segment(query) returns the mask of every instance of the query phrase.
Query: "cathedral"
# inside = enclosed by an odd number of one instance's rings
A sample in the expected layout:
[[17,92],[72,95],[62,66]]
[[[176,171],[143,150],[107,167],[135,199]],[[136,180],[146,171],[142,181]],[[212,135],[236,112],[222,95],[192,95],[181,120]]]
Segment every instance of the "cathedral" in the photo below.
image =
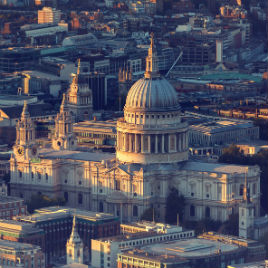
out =
[[[231,213],[238,213],[239,205],[242,201],[246,176],[251,199],[252,208],[255,216],[259,216],[260,204],[260,169],[256,166],[244,166],[196,162],[188,160],[188,124],[182,120],[180,106],[177,99],[177,94],[171,84],[159,74],[155,44],[152,37],[146,60],[146,70],[144,76],[133,85],[127,95],[124,110],[124,117],[117,120],[117,141],[116,154],[112,154],[97,152],[84,152],[76,150],[76,141],[72,128],[74,118],[71,113],[72,109],[70,105],[70,91],[63,98],[59,113],[55,122],[55,130],[52,136],[51,147],[38,147],[35,141],[35,130],[25,103],[21,117],[17,125],[17,138],[10,161],[11,177],[11,194],[27,199],[38,193],[50,196],[57,196],[65,198],[66,205],[95,211],[112,213],[118,216],[123,222],[137,220],[149,208],[154,208],[156,221],[164,221],[166,208],[166,199],[171,189],[175,188],[186,198],[185,218],[191,220],[206,218],[222,221],[226,221]],[[74,86],[78,82],[73,80]]]

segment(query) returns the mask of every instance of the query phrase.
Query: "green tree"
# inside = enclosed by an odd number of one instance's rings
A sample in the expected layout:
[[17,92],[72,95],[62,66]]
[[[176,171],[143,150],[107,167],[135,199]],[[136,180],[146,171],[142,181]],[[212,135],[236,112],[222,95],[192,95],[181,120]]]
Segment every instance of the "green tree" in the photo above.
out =
[[212,231],[220,232],[222,223],[209,218],[204,218],[204,219],[197,221],[187,221],[183,224],[186,228],[195,230],[195,233],[196,235],[201,234],[205,232]]
[[246,156],[241,152],[240,152],[238,147],[234,145],[231,145],[231,146],[223,150],[223,154],[219,157],[219,162],[224,163],[232,164],[247,165],[258,165],[260,168],[261,173],[260,175],[261,203],[261,207],[262,209],[261,214],[267,214],[268,212],[268,150],[262,150],[258,153],[256,155],[250,156]]
[[171,189],[166,201],[166,210],[165,221],[170,224],[176,224],[177,222],[178,214],[179,216],[179,220],[182,221],[183,219],[184,212],[185,208],[185,200],[184,196],[179,194],[178,190],[175,188],[171,188]]
[[140,219],[146,221],[153,221],[154,219],[154,214],[155,212],[153,208],[149,208],[145,210],[142,215]]
[[221,229],[221,233],[232,235],[238,236],[239,234],[239,215],[237,214],[232,214],[228,217],[230,218],[225,222],[224,223]]
[[51,198],[45,195],[37,194],[36,195],[32,195],[30,200],[31,201],[27,202],[27,208],[30,213],[33,213],[35,209],[37,209],[50,206],[60,206],[65,205],[66,201],[62,198],[58,197],[59,198]]

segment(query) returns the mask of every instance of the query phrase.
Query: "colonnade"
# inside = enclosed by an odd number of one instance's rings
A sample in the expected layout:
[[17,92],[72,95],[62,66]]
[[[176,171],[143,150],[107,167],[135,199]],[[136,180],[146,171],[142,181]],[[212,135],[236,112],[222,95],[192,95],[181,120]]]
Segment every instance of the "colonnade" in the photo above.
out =
[[117,149],[121,151],[136,153],[163,153],[182,152],[186,151],[188,147],[188,137],[187,132],[167,134],[144,134],[124,133],[118,131],[117,136]]

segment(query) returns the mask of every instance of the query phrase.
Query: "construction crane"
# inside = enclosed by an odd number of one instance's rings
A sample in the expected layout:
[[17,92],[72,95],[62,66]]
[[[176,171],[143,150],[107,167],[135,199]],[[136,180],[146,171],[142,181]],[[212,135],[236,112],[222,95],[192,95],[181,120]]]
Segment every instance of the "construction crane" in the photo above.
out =
[[170,72],[174,67],[177,63],[179,59],[180,59],[183,54],[183,51],[181,51],[179,55],[176,60],[175,60],[173,64],[166,74],[165,77],[169,77],[168,76]]

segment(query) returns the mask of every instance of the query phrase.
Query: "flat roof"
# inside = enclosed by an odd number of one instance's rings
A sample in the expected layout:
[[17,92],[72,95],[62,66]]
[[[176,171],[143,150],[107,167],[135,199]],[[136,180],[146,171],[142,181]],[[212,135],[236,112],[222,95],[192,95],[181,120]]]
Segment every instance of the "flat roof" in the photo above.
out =
[[225,243],[217,241],[212,241],[204,239],[196,238],[191,238],[186,240],[181,240],[169,241],[164,243],[160,243],[148,245],[141,247],[141,250],[148,252],[152,254],[167,255],[171,255],[185,258],[198,257],[215,254],[219,249],[222,252],[230,252],[239,249],[239,246]]
[[11,101],[20,100],[27,100],[34,99],[37,97],[33,96],[17,95],[0,95],[0,100],[13,100]]
[[195,131],[201,132],[207,134],[213,134],[227,131],[231,131],[237,129],[243,129],[250,128],[254,127],[254,124],[251,122],[242,122],[227,120],[213,120],[215,121],[210,121],[196,125],[190,125],[190,130]]
[[40,158],[49,159],[65,159],[87,161],[100,162],[103,160],[111,160],[115,158],[115,154],[111,153],[93,152],[70,151],[68,150],[56,151],[47,149],[43,149],[40,154]]
[[5,232],[12,232],[12,233],[17,235],[22,234],[42,233],[43,232],[42,230],[35,227],[31,224],[29,223],[12,220],[7,220],[1,219],[0,222],[0,233]]
[[39,246],[25,243],[11,241],[5,240],[0,240],[0,251],[3,250],[25,250],[42,249]]
[[73,217],[74,215],[79,219],[86,219],[86,220],[95,222],[98,221],[107,220],[118,219],[114,215],[106,213],[102,213],[84,210],[67,207],[61,206],[54,206],[50,207],[42,208],[34,211],[36,212],[28,216],[18,216],[17,218],[20,220],[31,222],[36,222],[45,221],[62,218]]
[[8,196],[0,195],[0,205],[1,203],[4,204],[2,203],[20,202],[24,201],[23,199],[18,197],[12,196]]
[[268,263],[267,259],[266,261],[259,261],[247,263],[238,264],[228,265],[227,268],[266,268],[267,266],[265,265],[267,261],[267,263]]
[[262,77],[256,76],[250,74],[246,74],[237,72],[218,72],[220,73],[215,73],[211,74],[203,75],[199,78],[202,80],[217,80],[215,81],[224,80],[243,80],[252,81],[258,83],[259,83],[262,81]]
[[248,166],[236,165],[225,164],[211,163],[202,162],[192,161],[187,161],[183,167],[182,166],[182,170],[196,171],[205,172],[211,172],[229,174],[237,173],[244,174],[248,172]]

